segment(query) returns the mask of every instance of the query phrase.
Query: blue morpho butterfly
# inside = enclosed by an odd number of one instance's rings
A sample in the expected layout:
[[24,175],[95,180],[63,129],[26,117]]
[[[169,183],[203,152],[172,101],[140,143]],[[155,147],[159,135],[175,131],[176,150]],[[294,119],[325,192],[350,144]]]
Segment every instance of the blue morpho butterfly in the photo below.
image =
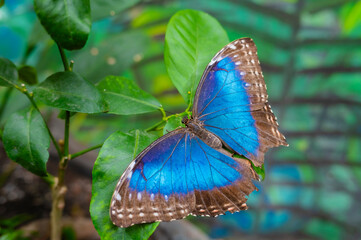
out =
[[[227,210],[231,213],[247,209],[247,196],[256,188],[251,180],[260,180],[250,162],[257,166],[262,166],[264,159],[264,154],[270,148],[282,145],[288,146],[284,136],[278,131],[278,124],[269,104],[265,84],[257,55],[257,50],[252,38],[241,38],[230,43],[217,53],[206,68],[197,89],[191,118],[184,117],[183,122],[186,127],[177,129],[165,135],[154,142],[139,154],[131,163],[121,177],[116,187],[111,201],[110,214],[112,222],[117,226],[126,227],[140,223],[181,219],[189,215],[214,216],[224,214]],[[250,160],[242,158],[235,158],[231,152],[244,156]]]

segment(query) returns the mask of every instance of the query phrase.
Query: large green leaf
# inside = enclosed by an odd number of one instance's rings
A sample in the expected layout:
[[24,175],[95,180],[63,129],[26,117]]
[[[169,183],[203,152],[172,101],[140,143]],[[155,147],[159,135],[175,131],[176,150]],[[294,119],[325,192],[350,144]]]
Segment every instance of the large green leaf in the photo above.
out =
[[165,52],[164,57],[167,70],[172,81],[187,103],[192,103],[199,82],[205,68],[215,54],[224,46],[229,42],[227,34],[217,20],[205,13],[193,10],[182,10],[173,16],[168,24],[165,39]]
[[154,111],[159,109],[162,107],[158,100],[148,93],[139,88],[133,81],[128,79],[124,77],[112,76],[108,76],[100,82],[97,86],[98,90],[103,91],[104,98],[107,103],[108,107],[108,112],[111,113],[125,115],[145,113]]
[[103,240],[112,239],[124,239],[135,240],[148,239],[158,225],[158,223],[136,225],[128,228],[120,228],[116,226],[111,222],[109,214],[110,201],[117,182],[129,163],[135,158],[137,154],[151,143],[157,137],[144,132],[137,130],[128,134],[126,134],[118,131],[112,134],[105,142],[94,165],[93,171],[92,196],[90,207],[90,212],[94,226]]
[[4,86],[9,87],[16,85],[18,80],[18,72],[16,66],[9,60],[5,58],[1,58],[0,56],[0,86]]
[[47,176],[46,165],[49,155],[48,150],[50,142],[49,134],[47,130],[44,122],[39,112],[33,108],[28,109],[17,112],[10,116],[6,123],[4,128],[3,139],[4,147],[9,157],[13,160],[21,165],[28,170],[40,176]]
[[91,22],[90,5],[89,0],[79,0],[75,1],[67,0],[34,0],[34,8],[41,23],[54,40],[56,42],[62,47],[69,50],[80,49],[85,45],[91,28]]
[[104,108],[104,102],[102,96],[95,86],[86,80],[78,74],[74,72],[59,72],[50,76],[34,90],[34,95],[35,97],[49,106],[73,112],[94,113],[102,112]]
[[92,18],[93,20],[97,20],[106,17],[112,16],[128,8],[133,6],[139,2],[141,1],[139,0],[91,0],[91,6]]

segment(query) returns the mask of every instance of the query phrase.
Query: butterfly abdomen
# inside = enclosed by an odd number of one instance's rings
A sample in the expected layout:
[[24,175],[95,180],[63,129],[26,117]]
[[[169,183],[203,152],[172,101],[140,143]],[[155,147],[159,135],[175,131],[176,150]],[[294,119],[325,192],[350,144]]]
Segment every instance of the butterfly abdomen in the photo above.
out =
[[190,119],[186,124],[188,130],[193,134],[198,137],[209,146],[215,149],[219,149],[222,148],[222,143],[220,139],[214,134],[210,132],[201,126],[202,124],[201,122],[193,119]]

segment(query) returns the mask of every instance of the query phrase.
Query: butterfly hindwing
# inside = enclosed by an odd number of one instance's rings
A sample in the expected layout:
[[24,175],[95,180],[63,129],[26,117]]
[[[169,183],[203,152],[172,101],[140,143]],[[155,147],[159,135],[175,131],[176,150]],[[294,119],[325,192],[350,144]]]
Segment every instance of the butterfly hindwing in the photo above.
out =
[[193,116],[204,122],[204,127],[221,138],[225,145],[240,154],[252,160],[255,165],[261,166],[263,163],[264,154],[269,148],[287,144],[284,137],[278,130],[278,125],[275,117],[268,103],[268,97],[265,84],[257,55],[257,49],[251,38],[243,38],[234,41],[227,45],[215,56],[207,67],[198,86],[194,103]]
[[[183,128],[182,130],[174,131],[162,137],[154,142],[138,155],[136,159],[132,162],[123,174],[118,183],[112,198],[110,210],[110,215],[114,224],[121,227],[126,227],[140,223],[159,221],[168,221],[185,217],[190,213],[190,209],[194,204],[194,197],[188,193],[186,173],[183,171],[177,171],[177,177],[172,168],[177,169],[182,167],[177,165],[184,165],[185,148],[184,144],[185,140],[185,132]],[[181,160],[174,162],[173,158]]]
[[167,221],[183,218],[190,214],[197,215],[216,216],[227,211],[233,212],[248,208],[245,203],[249,194],[256,189],[251,180],[259,178],[247,160],[232,158],[228,152],[214,150],[197,137],[184,128],[167,134],[153,143],[141,153],[130,165],[119,180],[111,201],[110,215],[114,224],[122,227],[126,227],[139,223],[159,221]]

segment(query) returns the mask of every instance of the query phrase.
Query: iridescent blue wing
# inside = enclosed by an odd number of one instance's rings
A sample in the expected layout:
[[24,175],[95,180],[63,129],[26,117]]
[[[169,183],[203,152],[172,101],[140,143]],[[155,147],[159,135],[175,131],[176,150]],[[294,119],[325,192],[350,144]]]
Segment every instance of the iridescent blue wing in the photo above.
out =
[[247,195],[256,189],[251,180],[259,178],[251,167],[250,162],[246,160],[232,158],[228,152],[222,150],[218,151],[211,148],[195,136],[189,133],[187,129],[178,129],[162,137],[153,143],[142,152],[138,156],[129,166],[119,180],[111,201],[110,215],[114,224],[121,227],[126,227],[140,223],[159,221],[169,221],[183,218],[190,214],[197,215],[216,216],[227,211],[233,212],[248,208],[245,203]]
[[232,149],[236,152],[249,158],[255,165],[259,166],[263,164],[264,153],[270,148],[282,145],[288,145],[284,137],[278,130],[278,125],[275,117],[268,103],[268,97],[265,84],[257,55],[257,49],[252,39],[248,38],[243,38],[234,41],[227,45],[215,56],[207,67],[198,86],[195,98],[193,112],[193,118],[197,118],[204,122],[204,127],[219,137],[227,147]]

